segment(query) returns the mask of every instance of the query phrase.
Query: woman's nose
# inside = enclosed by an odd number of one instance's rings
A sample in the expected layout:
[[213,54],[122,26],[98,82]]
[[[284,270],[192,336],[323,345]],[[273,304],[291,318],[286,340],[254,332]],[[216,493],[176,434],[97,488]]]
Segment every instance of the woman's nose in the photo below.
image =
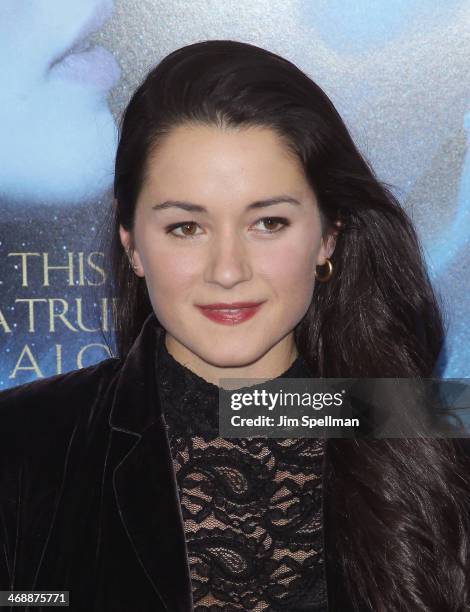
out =
[[205,281],[219,284],[228,288],[242,281],[250,280],[252,274],[250,261],[246,246],[243,242],[242,238],[234,232],[226,232],[214,240],[210,247],[205,273]]

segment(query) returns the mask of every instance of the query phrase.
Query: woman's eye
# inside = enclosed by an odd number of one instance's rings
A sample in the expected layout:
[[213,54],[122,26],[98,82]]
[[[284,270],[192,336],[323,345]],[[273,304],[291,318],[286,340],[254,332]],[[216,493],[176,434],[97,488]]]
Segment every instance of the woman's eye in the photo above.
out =
[[[192,221],[188,221],[170,225],[166,229],[166,233],[178,238],[193,238],[198,235],[194,231],[198,224]],[[291,224],[288,219],[281,217],[266,217],[258,220],[255,224],[256,225],[263,223],[265,228],[266,229],[260,233],[271,234],[278,233],[287,226]],[[175,233],[177,229],[181,229],[182,233]],[[280,228],[275,229],[275,227],[280,225]]]
[[166,232],[176,237],[181,238],[191,238],[197,235],[190,231],[189,233],[183,233],[183,235],[174,233],[175,230],[181,228],[183,232],[189,228],[193,228],[197,225],[195,222],[189,221],[171,225],[166,228]]
[[[257,221],[255,225],[261,223],[265,224],[265,227],[267,227],[267,231],[262,233],[276,233],[280,231],[290,224],[288,219],[280,217],[266,217]],[[280,229],[273,229],[272,226],[281,225]]]

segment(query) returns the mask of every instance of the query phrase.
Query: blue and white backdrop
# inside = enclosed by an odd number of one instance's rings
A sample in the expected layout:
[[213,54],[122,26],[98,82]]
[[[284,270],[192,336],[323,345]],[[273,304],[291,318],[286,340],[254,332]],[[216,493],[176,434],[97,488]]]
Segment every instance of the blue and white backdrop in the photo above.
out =
[[108,283],[106,266],[96,240],[105,209],[112,199],[113,159],[117,141],[117,121],[131,93],[149,69],[171,50],[203,39],[228,38],[257,44],[292,59],[326,91],[343,117],[359,147],[381,179],[389,183],[414,220],[423,244],[430,275],[445,304],[448,329],[446,346],[439,363],[444,378],[470,377],[470,147],[470,3],[460,0],[362,0],[224,0],[0,0],[0,388],[11,387],[35,379],[93,364],[110,355],[99,330],[86,313],[102,313],[104,327],[112,304],[94,299],[92,290]]

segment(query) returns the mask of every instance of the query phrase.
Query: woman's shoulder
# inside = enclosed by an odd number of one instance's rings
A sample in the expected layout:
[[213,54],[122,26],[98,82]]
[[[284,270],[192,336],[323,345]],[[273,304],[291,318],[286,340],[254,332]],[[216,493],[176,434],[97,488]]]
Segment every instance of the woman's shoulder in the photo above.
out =
[[0,429],[3,435],[38,426],[47,422],[51,428],[61,421],[76,416],[77,411],[86,409],[112,380],[121,367],[122,361],[117,358],[111,357],[91,366],[39,379],[0,391]]

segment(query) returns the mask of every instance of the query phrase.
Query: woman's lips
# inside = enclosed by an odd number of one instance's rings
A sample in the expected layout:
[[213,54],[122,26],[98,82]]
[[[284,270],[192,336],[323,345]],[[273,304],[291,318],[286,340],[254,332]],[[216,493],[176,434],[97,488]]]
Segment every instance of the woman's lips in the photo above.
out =
[[197,306],[204,316],[217,323],[227,325],[235,325],[243,322],[251,318],[256,314],[263,304],[264,302],[253,306],[240,308],[213,308]]
[[50,74],[62,78],[66,78],[92,85],[97,89],[106,91],[116,84],[119,79],[121,71],[119,66],[113,55],[106,49],[98,44],[87,49],[76,52],[72,52],[66,55],[51,68]]

